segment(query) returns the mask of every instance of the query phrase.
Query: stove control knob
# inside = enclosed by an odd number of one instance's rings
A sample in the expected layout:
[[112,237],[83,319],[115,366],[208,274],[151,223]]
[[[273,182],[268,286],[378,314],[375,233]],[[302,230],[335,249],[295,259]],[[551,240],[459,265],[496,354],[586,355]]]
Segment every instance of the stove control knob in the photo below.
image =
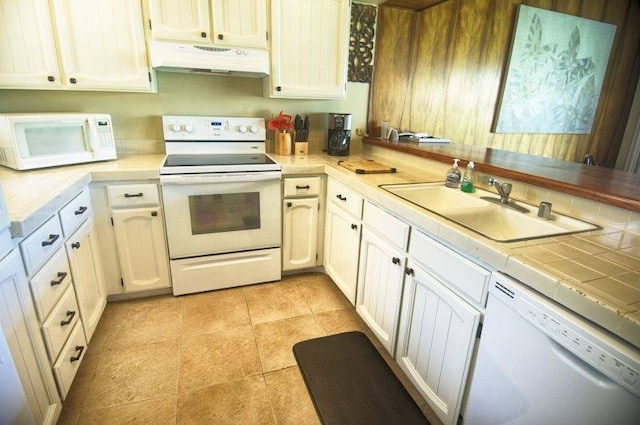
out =
[[188,124],[188,123],[182,126],[184,131],[190,133],[194,131],[194,128],[192,124]]
[[241,125],[239,128],[239,132],[243,134],[247,132],[247,130],[248,130],[246,125]]
[[258,126],[254,125],[251,125],[250,130],[251,133],[257,133],[258,131]]
[[181,125],[178,123],[171,123],[169,127],[171,131],[176,132],[180,132],[181,130]]

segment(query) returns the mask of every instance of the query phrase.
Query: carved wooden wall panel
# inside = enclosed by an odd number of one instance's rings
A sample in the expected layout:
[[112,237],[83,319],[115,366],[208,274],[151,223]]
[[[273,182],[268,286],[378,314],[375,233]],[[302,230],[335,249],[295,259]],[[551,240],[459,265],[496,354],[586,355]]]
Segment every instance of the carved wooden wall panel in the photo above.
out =
[[[425,131],[438,136],[451,138],[454,143],[507,150],[580,162],[585,153],[593,153],[601,165],[613,167],[621,143],[640,70],[640,8],[628,0],[450,0],[419,12],[385,7],[379,7],[377,55],[385,55],[384,66],[376,62],[371,90],[369,134],[378,135],[374,129],[382,119],[389,119],[390,125],[409,130]],[[595,119],[592,133],[587,135],[531,134],[496,134],[491,131],[510,49],[518,4],[524,4],[615,24],[617,31]],[[412,36],[401,35],[403,28],[413,28]],[[412,49],[412,59],[407,63],[407,49]]]

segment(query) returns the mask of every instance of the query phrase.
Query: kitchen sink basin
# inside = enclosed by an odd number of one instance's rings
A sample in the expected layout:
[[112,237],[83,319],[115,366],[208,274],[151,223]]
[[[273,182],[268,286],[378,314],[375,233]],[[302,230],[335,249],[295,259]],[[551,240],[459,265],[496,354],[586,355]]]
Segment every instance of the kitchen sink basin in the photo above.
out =
[[517,202],[523,205],[527,205],[528,212],[522,212],[505,205],[493,203],[481,198],[495,196],[492,192],[478,189],[473,193],[465,193],[455,189],[445,187],[443,183],[414,183],[410,184],[400,184],[380,185],[381,188],[397,196],[495,241],[510,242],[568,234],[598,229],[599,226],[556,213],[552,213],[549,219],[537,218],[537,207]]

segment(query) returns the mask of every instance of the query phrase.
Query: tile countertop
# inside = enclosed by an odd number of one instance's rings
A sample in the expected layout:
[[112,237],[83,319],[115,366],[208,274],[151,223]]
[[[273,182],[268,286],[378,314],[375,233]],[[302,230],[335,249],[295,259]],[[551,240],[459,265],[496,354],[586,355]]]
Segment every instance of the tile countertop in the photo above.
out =
[[[506,273],[640,348],[640,226],[630,228],[625,231],[605,226],[597,231],[511,243],[494,242],[388,193],[377,186],[383,184],[442,181],[441,171],[403,167],[395,174],[357,174],[337,165],[338,161],[350,157],[330,157],[324,154],[311,154],[304,157],[271,155],[282,165],[283,174],[326,174],[337,179],[377,204],[436,237],[442,242],[491,267]],[[5,192],[14,236],[24,236],[65,203],[90,181],[135,180],[157,179],[164,154],[123,156],[114,161],[23,172],[0,168],[0,181]],[[398,168],[398,164],[384,164]]]

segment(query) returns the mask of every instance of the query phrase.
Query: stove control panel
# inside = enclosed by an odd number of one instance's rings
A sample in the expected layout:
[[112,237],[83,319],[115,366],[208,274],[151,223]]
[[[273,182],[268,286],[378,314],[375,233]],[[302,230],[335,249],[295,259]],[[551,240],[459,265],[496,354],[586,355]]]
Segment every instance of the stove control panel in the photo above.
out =
[[264,141],[266,138],[265,120],[262,118],[248,117],[228,117],[196,116],[166,115],[162,116],[163,128],[163,133],[165,141]]

